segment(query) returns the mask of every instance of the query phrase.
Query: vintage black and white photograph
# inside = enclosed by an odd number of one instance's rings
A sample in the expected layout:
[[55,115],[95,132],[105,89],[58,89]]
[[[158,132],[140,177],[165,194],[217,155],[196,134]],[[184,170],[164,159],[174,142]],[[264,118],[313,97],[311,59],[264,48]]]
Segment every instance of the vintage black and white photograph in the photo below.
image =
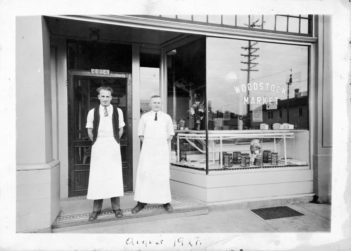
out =
[[[13,227],[15,238],[32,238],[27,246],[22,243],[18,249],[39,250],[236,250],[322,250],[324,244],[330,250],[349,250],[349,244],[329,245],[346,238],[342,227],[348,216],[344,207],[345,179],[349,174],[344,161],[349,158],[350,128],[341,122],[349,120],[350,110],[339,116],[350,102],[350,61],[351,29],[349,23],[339,25],[348,39],[335,41],[335,13],[325,1],[325,13],[308,9],[261,12],[243,13],[232,11],[198,13],[198,11],[150,11],[132,14],[109,11],[76,12],[21,14],[13,15],[14,33],[14,74],[11,89],[15,100],[13,138],[14,154]],[[340,41],[345,43],[344,75],[336,83],[334,70],[338,64],[334,51]],[[336,112],[335,85],[341,86],[345,97],[345,106]],[[257,240],[257,245],[244,241],[249,235],[273,240],[264,246],[262,238]],[[61,239],[54,245],[40,243],[38,236]],[[63,237],[78,238],[65,247]],[[107,235],[107,241],[99,246],[97,239]],[[13,242],[0,248],[16,250]],[[336,151],[337,137],[341,138],[341,150]],[[350,3],[341,1],[340,5],[350,9]],[[337,127],[344,136],[334,136]],[[337,210],[345,210],[340,216]]]

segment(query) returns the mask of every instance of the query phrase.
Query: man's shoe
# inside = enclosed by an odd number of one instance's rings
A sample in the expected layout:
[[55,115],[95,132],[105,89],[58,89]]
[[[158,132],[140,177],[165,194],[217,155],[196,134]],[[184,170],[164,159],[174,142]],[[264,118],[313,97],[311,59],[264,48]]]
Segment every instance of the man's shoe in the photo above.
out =
[[100,212],[95,211],[93,212],[92,212],[89,218],[89,221],[93,221],[97,219],[97,218],[100,213]]
[[173,208],[171,204],[169,203],[167,203],[163,205],[166,211],[170,213],[173,212],[174,209]]
[[116,209],[118,210],[113,210],[114,213],[116,218],[122,218],[123,217],[123,213],[121,209]]
[[141,211],[141,210],[145,207],[140,205],[140,204],[138,204],[131,210],[132,214],[135,214]]

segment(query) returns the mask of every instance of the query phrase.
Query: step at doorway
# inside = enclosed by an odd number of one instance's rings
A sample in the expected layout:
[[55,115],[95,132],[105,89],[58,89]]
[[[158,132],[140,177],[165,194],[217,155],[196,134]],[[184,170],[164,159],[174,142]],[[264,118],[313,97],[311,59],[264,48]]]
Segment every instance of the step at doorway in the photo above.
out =
[[70,198],[61,201],[61,210],[59,215],[52,226],[52,232],[68,232],[72,229],[78,230],[77,229],[96,226],[103,224],[127,224],[133,222],[139,222],[156,220],[193,215],[197,215],[208,214],[208,207],[202,202],[179,196],[172,196],[172,205],[175,210],[171,213],[166,212],[161,204],[150,204],[137,214],[132,214],[131,210],[136,204],[133,193],[129,193],[122,197],[121,198],[121,208],[123,211],[124,217],[116,219],[111,208],[111,204],[110,199],[105,199],[103,203],[102,213],[99,216],[97,220],[92,222],[88,221],[89,216],[92,210],[93,201],[85,199],[85,196]]

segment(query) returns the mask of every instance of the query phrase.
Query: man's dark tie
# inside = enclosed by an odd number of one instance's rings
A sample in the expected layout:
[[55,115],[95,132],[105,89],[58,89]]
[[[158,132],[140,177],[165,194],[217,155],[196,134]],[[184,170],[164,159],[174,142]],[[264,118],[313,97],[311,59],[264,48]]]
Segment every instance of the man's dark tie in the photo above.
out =
[[108,115],[107,107],[105,105],[104,107],[104,116],[107,117]]
[[154,120],[157,121],[157,113],[156,111]]

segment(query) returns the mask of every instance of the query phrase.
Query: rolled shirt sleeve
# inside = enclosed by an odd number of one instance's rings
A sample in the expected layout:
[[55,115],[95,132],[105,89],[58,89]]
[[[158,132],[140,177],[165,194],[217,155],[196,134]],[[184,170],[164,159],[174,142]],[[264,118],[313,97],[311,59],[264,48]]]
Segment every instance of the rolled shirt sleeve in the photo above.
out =
[[88,112],[87,119],[86,128],[93,128],[94,114],[94,109],[92,109]]
[[119,127],[120,128],[124,127],[125,126],[124,117],[122,110],[119,108],[117,108],[118,113]]

